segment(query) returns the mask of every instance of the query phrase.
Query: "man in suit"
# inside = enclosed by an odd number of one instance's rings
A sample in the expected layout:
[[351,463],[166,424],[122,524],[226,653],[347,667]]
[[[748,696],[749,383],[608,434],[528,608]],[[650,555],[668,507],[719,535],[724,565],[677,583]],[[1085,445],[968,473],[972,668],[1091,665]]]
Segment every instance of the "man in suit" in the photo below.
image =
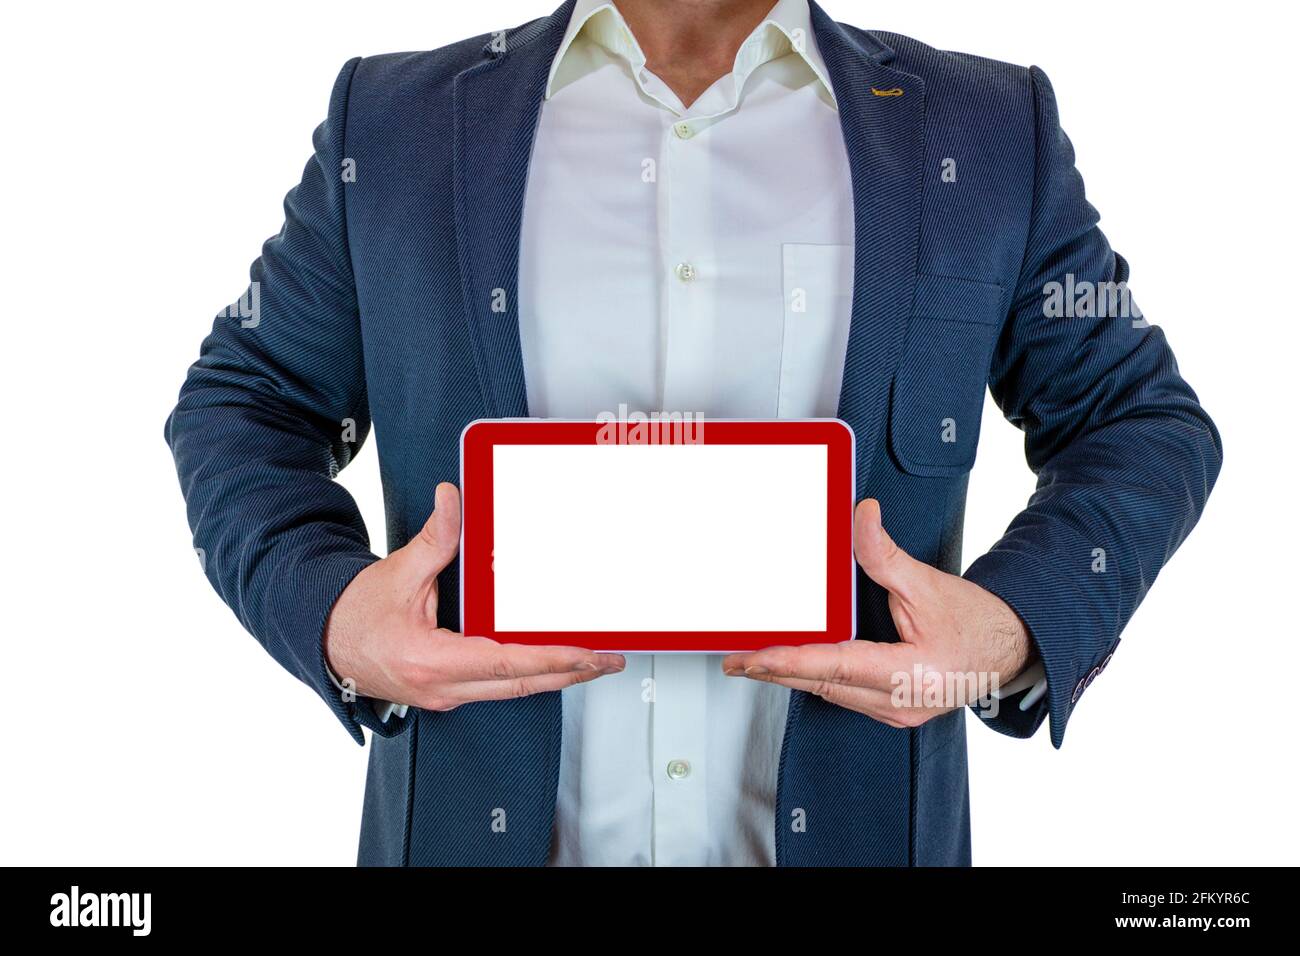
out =
[[[250,632],[322,698],[359,744],[373,731],[359,859],[362,864],[967,864],[970,856],[964,711],[971,699],[900,700],[891,693],[901,673],[997,675],[1005,687],[1001,708],[980,718],[999,732],[1028,737],[1047,719],[1057,747],[1078,699],[1111,659],[1122,630],[1159,570],[1196,522],[1221,465],[1220,437],[1178,370],[1163,334],[1128,306],[1127,265],[1098,230],[1045,74],[836,23],[806,0],[570,0],[548,18],[429,52],[352,59],[341,71],[302,180],[287,196],[285,227],[264,246],[243,301],[219,315],[166,427],[208,577]],[[588,418],[621,406],[729,417],[841,417],[857,434],[858,641],[720,657],[598,654],[571,648],[527,648],[457,634],[458,433],[472,419],[516,416]],[[1025,439],[1038,489],[1003,538],[959,576],[964,500],[986,386]],[[374,423],[379,447],[391,554],[375,556],[353,500],[334,480]]]

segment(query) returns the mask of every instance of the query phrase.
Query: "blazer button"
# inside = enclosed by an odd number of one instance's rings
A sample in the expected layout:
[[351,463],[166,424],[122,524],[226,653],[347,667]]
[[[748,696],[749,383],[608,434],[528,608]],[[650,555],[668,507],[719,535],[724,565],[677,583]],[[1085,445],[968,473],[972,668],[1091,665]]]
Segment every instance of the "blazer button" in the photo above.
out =
[[1072,697],[1072,703],[1076,702],[1091,683],[1095,676],[1099,673],[1098,668],[1094,667],[1089,673],[1079,680]]
[[1071,702],[1073,704],[1077,702],[1085,687],[1086,677],[1080,679],[1076,686],[1072,695]]

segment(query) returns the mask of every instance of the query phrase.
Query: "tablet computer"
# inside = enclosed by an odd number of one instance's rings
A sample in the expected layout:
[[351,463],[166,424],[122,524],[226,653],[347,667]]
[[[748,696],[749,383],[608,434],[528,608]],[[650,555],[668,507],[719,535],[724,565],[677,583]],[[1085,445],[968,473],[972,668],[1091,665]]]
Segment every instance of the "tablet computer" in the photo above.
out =
[[477,420],[462,431],[461,621],[463,633],[509,643],[579,646],[601,651],[726,653],[773,646],[846,641],[854,638],[856,569],[851,546],[855,489],[853,432],[840,420],[707,420],[666,416],[662,419],[575,421],[532,419]]

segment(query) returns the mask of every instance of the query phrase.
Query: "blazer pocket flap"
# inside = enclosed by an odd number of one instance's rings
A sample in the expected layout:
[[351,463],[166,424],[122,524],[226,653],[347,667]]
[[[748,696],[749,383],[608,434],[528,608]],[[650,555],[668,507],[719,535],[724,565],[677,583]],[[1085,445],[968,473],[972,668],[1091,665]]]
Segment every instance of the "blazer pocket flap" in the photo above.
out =
[[889,427],[891,449],[900,468],[914,476],[953,477],[966,473],[974,463],[992,351],[1002,322],[1004,293],[1001,285],[957,278],[921,275],[918,280],[904,351],[893,382]]
[[974,280],[944,276],[918,275],[912,315],[918,317],[984,324],[1001,324],[1004,291],[1001,285]]

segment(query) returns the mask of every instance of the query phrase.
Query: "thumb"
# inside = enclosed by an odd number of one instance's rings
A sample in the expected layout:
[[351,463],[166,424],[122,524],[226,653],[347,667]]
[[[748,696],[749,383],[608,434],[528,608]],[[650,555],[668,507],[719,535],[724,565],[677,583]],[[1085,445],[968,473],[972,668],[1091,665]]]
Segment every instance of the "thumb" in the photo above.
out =
[[454,484],[443,482],[436,487],[434,510],[419,533],[402,549],[404,562],[410,565],[412,572],[423,578],[434,577],[450,564],[458,552],[461,523],[460,493]]
[[869,498],[859,502],[855,512],[854,549],[858,563],[871,579],[891,593],[906,597],[913,583],[917,581],[927,566],[913,558],[897,545],[883,527],[879,502],[875,499]]

